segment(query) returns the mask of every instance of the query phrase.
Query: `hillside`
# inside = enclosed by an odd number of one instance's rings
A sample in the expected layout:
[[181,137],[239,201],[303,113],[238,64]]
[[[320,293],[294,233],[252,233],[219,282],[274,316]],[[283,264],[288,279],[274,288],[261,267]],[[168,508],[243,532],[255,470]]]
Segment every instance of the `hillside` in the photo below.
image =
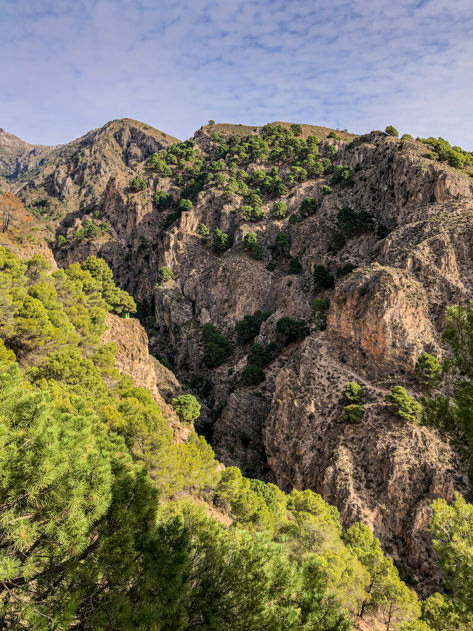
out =
[[[183,143],[144,124],[126,119],[113,122],[49,153],[43,164],[10,179],[10,185],[32,214],[61,268],[96,255],[109,263],[115,282],[134,297],[154,355],[172,368],[178,380],[153,359],[142,361],[127,347],[143,334],[124,319],[109,319],[110,340],[125,342],[116,354],[117,368],[143,379],[135,383],[150,388],[178,442],[189,438],[169,404],[174,395],[191,391],[203,406],[195,428],[210,441],[218,459],[227,467],[238,466],[245,475],[275,484],[286,493],[310,489],[338,509],[344,530],[360,520],[368,526],[394,560],[403,578],[424,597],[442,588],[443,579],[428,530],[434,499],[454,500],[456,491],[467,497],[470,491],[468,455],[464,440],[418,419],[415,412],[402,416],[385,400],[396,386],[404,386],[412,399],[452,393],[452,378],[441,384],[419,379],[418,361],[424,352],[443,360],[450,352],[441,337],[449,304],[468,305],[473,296],[472,251],[473,182],[468,155],[430,139],[426,142],[374,132],[361,136],[314,126],[274,123],[261,127],[219,124],[204,126]],[[348,382],[362,387],[358,395],[346,395]],[[221,503],[204,497],[212,512],[221,510]],[[222,511],[219,520],[235,519],[235,514]],[[163,391],[152,389],[161,379]]]

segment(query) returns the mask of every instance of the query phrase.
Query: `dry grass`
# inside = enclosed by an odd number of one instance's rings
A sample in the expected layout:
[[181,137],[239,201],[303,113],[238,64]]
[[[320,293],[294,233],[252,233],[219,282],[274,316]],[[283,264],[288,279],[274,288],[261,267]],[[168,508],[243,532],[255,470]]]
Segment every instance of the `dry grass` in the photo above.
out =
[[[262,126],[252,126],[235,124],[221,123],[203,126],[207,132],[215,131],[224,135],[236,135],[242,137],[258,132]],[[325,139],[332,131],[345,140],[352,140],[359,135],[320,126],[302,124],[302,133],[300,137],[305,139],[310,135],[314,135],[321,139]],[[287,129],[291,127],[292,123],[280,121],[274,121],[272,124],[281,126]]]

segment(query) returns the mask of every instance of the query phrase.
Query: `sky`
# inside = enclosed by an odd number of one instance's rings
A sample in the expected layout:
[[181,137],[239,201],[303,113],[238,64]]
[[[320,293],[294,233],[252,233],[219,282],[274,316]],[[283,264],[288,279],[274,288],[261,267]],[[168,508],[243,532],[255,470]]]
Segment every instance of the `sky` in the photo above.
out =
[[65,143],[115,118],[129,117],[140,120],[179,138],[185,139],[209,120],[257,125],[277,120],[321,125],[361,133],[394,125],[401,132],[423,137],[438,136],[473,151],[473,0],[4,0],[0,0],[0,126],[32,143],[52,144]]

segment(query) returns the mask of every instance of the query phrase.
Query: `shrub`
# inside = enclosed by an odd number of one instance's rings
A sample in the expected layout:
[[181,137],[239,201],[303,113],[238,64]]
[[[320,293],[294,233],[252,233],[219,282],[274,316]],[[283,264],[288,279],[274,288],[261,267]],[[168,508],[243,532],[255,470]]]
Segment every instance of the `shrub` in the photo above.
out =
[[286,232],[282,232],[277,234],[275,248],[279,254],[286,255],[289,251],[289,236]]
[[302,266],[298,258],[296,257],[291,257],[290,261],[289,262],[289,267],[290,273],[298,274],[302,272]]
[[188,211],[192,210],[193,206],[192,202],[190,200],[186,199],[181,199],[179,203],[178,210],[181,211]]
[[362,408],[358,405],[354,404],[351,404],[344,407],[344,421],[353,424],[357,424],[361,422],[363,416],[363,412]]
[[237,335],[237,340],[238,344],[243,345],[254,339],[259,333],[262,323],[267,320],[270,314],[268,311],[257,310],[254,314],[245,316],[243,320],[238,321],[235,326],[235,330]]
[[200,226],[198,232],[199,235],[205,243],[206,242],[210,239],[211,234],[209,229],[208,228],[205,224],[200,224]]
[[361,234],[372,229],[374,224],[373,219],[370,213],[364,210],[356,211],[348,206],[344,206],[337,212],[337,222],[340,228],[347,238],[357,234]]
[[281,201],[279,201],[274,204],[273,209],[273,216],[276,218],[281,219],[286,217],[288,208],[286,203]]
[[326,185],[322,185],[320,189],[321,194],[324,196],[330,195],[332,193],[332,189],[330,186]]
[[244,240],[244,245],[245,249],[249,251],[251,257],[257,260],[261,260],[263,257],[263,250],[261,244],[258,242],[256,234],[252,232],[246,234]]
[[147,189],[147,184],[142,178],[136,177],[134,178],[133,178],[130,184],[130,188],[135,192],[141,191]]
[[259,206],[254,206],[246,204],[248,205],[241,205],[238,211],[239,218],[245,220],[254,222],[258,221],[262,218],[263,214],[262,208]]
[[314,281],[314,287],[316,291],[322,289],[330,289],[334,287],[334,279],[327,268],[323,265],[320,264],[315,266],[313,275]]
[[251,232],[250,232],[245,235],[244,239],[244,243],[245,249],[246,249],[250,250],[252,246],[258,243],[257,237],[255,233]]
[[159,281],[162,282],[166,282],[170,280],[172,280],[176,278],[173,272],[169,267],[164,266],[162,267],[161,267],[158,273]]
[[337,165],[331,180],[331,184],[335,185],[339,183],[347,185],[351,183],[353,179],[352,173],[348,166],[344,165]]
[[259,366],[254,364],[248,363],[242,373],[241,378],[243,384],[248,385],[255,385],[260,383],[265,380],[265,375],[263,369]]
[[306,197],[303,201],[300,207],[300,212],[302,216],[306,217],[315,214],[319,207],[319,203],[312,197]]
[[172,399],[172,406],[178,415],[181,421],[192,423],[198,418],[200,414],[201,406],[195,397],[189,393]]
[[59,235],[57,238],[57,244],[58,246],[62,246],[66,244],[67,242],[66,238],[62,235]]
[[172,198],[170,194],[166,191],[162,190],[156,190],[153,197],[155,205],[157,209],[162,210],[166,209],[170,207],[172,203]]
[[344,264],[341,268],[339,268],[337,272],[337,276],[340,277],[350,274],[355,268],[356,270],[356,266],[350,262]]
[[400,418],[405,420],[415,422],[419,421],[422,412],[422,408],[420,404],[408,394],[404,387],[400,386],[394,386],[391,391],[391,393],[385,396],[385,400],[394,414]]
[[305,337],[308,333],[308,329],[304,321],[296,321],[287,316],[283,316],[276,324],[276,335],[279,342],[283,345],[287,345]]
[[314,299],[312,304],[313,308],[315,329],[321,331],[326,330],[327,320],[327,314],[330,304],[329,298],[321,298],[319,299]]
[[438,385],[441,379],[441,373],[442,369],[440,363],[436,357],[424,352],[418,359],[416,363],[415,370],[416,377],[420,383],[426,386],[434,386]]
[[213,234],[213,240],[212,244],[215,251],[219,253],[223,252],[230,248],[231,248],[232,242],[230,235],[224,232],[220,229],[216,228]]
[[262,367],[266,365],[270,362],[272,358],[272,354],[263,345],[258,343],[254,343],[251,347],[249,352],[248,359],[248,364],[253,364],[253,365]]
[[473,165],[473,153],[464,150],[457,146],[451,146],[449,142],[442,138],[437,138],[430,137],[426,139],[417,138],[418,141],[430,146],[433,150],[428,156],[432,159],[434,159],[447,162],[450,166],[457,168],[462,168],[466,165]]
[[341,136],[337,135],[335,131],[331,131],[328,135],[327,138],[332,138],[337,140],[341,140],[342,139]]
[[385,128],[385,133],[389,136],[397,137],[399,136],[399,132],[398,131],[394,126],[390,125]]
[[302,134],[303,133],[303,129],[301,124],[297,124],[293,123],[295,124],[291,124],[290,129],[291,130],[293,134],[297,136]]
[[363,393],[361,386],[357,382],[351,381],[353,382],[348,382],[345,386],[344,395],[345,399],[350,403],[358,403],[361,401]]
[[330,250],[334,251],[332,252],[337,252],[341,251],[346,244],[346,240],[345,235],[341,232],[337,232],[332,239],[329,245]]
[[214,325],[208,323],[204,326],[202,335],[205,346],[203,361],[207,367],[214,368],[224,363],[232,354],[232,349],[229,340],[220,334]]
[[215,125],[215,120],[211,119],[208,122],[208,124],[212,126]]
[[402,135],[401,140],[406,140],[410,139],[414,140],[413,139],[412,135],[411,135],[407,133]]

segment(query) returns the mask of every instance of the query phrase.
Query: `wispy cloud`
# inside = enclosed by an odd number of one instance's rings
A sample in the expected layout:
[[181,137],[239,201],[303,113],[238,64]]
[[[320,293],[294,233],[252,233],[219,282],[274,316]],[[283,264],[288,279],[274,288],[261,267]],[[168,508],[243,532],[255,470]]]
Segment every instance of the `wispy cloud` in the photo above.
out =
[[415,135],[440,135],[473,150],[473,125],[469,122],[473,90],[473,17],[470,0],[406,0],[373,2],[364,0],[173,0],[158,2],[151,0],[0,0],[0,125],[31,141],[53,143],[66,141],[115,117],[136,117],[179,137],[187,137],[207,119],[258,124],[273,120],[287,120],[327,125],[362,132],[392,124]]

